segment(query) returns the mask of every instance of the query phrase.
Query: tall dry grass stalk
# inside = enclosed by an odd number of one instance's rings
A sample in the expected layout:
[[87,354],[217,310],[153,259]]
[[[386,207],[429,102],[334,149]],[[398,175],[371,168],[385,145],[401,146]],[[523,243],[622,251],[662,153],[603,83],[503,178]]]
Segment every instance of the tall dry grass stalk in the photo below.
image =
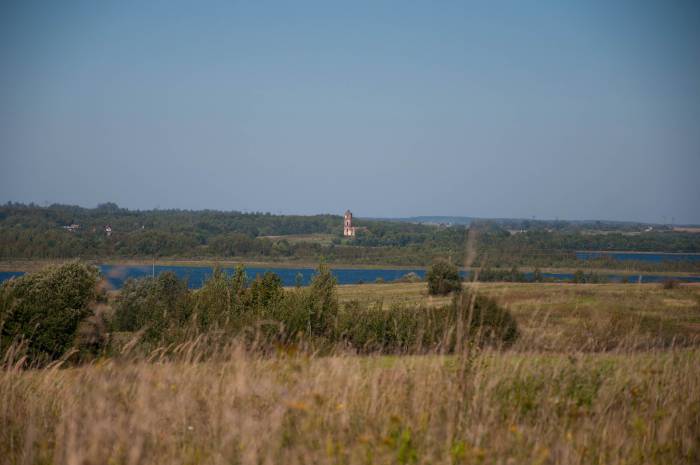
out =
[[258,356],[233,343],[203,360],[205,340],[195,340],[177,347],[168,358],[157,352],[146,358],[114,358],[75,368],[52,367],[39,370],[22,370],[7,363],[0,374],[0,462],[10,464],[184,464],[491,463],[691,464],[700,461],[700,354],[695,348],[631,353],[587,354],[581,353],[543,354],[515,352],[473,351],[467,356],[354,356],[341,354],[319,357],[281,352],[274,356]]

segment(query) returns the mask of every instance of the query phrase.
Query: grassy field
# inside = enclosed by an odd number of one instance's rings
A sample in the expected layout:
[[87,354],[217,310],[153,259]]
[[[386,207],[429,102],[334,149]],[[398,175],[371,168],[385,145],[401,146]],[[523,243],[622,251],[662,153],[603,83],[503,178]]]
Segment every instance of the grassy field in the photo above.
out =
[[[176,348],[177,357],[165,359],[158,350],[149,357],[120,356],[77,367],[59,367],[27,371],[6,364],[0,374],[0,462],[14,464],[467,464],[699,464],[700,458],[700,286],[686,285],[667,290],[657,285],[478,284],[478,291],[491,295],[513,312],[524,334],[514,347],[505,351],[469,349],[455,356],[357,356],[341,352],[325,357],[299,353],[288,347],[274,355],[251,354],[235,344],[202,359],[207,348],[196,340]],[[342,304],[358,299],[382,306],[445,303],[447,298],[428,298],[424,283],[345,286],[338,288]]]
[[275,242],[284,240],[291,244],[302,242],[318,243],[318,244],[327,246],[331,244],[333,240],[337,238],[338,236],[334,234],[328,234],[316,233],[314,234],[295,234],[271,236],[262,236],[260,237],[269,239]]
[[[514,349],[559,351],[578,350],[606,350],[619,345],[666,346],[676,343],[692,344],[700,338],[700,286],[692,284],[666,290],[658,284],[568,284],[504,283],[478,283],[470,285],[479,292],[490,296],[510,310],[516,318],[523,334]],[[448,304],[450,297],[429,297],[424,283],[341,285],[338,292],[342,301],[373,302],[375,306],[410,305],[422,304],[436,306]]]

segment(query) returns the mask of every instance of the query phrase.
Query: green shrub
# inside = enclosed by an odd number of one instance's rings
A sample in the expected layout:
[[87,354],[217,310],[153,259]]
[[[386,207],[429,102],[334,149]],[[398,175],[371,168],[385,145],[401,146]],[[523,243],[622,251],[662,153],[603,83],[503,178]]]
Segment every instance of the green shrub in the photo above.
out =
[[479,343],[487,343],[497,345],[510,345],[520,336],[517,322],[509,310],[499,304],[491,298],[480,294],[465,293],[454,298],[451,306],[463,320],[468,322],[471,335],[476,338]]
[[313,278],[311,284],[308,289],[308,319],[309,333],[315,335],[329,335],[332,331],[338,315],[339,305],[336,289],[337,285],[337,281],[328,267],[323,264],[319,266],[318,272]]
[[662,288],[666,290],[670,290],[675,289],[679,287],[679,281],[671,278],[668,278],[663,280],[662,284]]
[[409,272],[401,277],[401,278],[397,279],[396,282],[409,283],[415,283],[420,282],[423,280],[414,272]]
[[266,272],[263,276],[258,275],[252,283],[250,287],[250,302],[253,307],[260,309],[264,309],[273,306],[278,305],[284,296],[284,291],[281,279],[278,275],[272,272]]
[[258,336],[263,336],[266,342],[285,343],[303,343],[318,348],[334,341],[339,310],[339,304],[336,289],[337,284],[335,278],[327,267],[321,264],[309,287],[284,290],[281,286],[281,282],[272,272],[266,281],[264,277],[260,280],[259,288],[271,289],[270,295],[274,296],[257,308],[255,325]]
[[99,280],[98,268],[75,262],[60,266],[54,266],[7,281],[0,286],[0,335],[3,352],[11,343],[21,340],[27,345],[29,361],[33,363],[42,363],[58,359],[74,345],[79,324],[93,313],[92,307],[98,298],[97,284]]
[[428,293],[431,295],[445,295],[454,292],[461,292],[461,281],[458,268],[454,265],[445,261],[438,261],[431,266],[428,271],[426,277],[428,284]]
[[156,278],[130,279],[125,283],[114,303],[114,313],[112,319],[112,330],[120,332],[135,332],[143,330],[143,339],[149,342],[159,342],[164,339],[169,328],[181,328],[187,324],[192,314],[192,308],[189,292],[186,281],[180,279],[172,272],[163,272]]
[[395,306],[388,310],[367,305],[362,307],[356,302],[348,303],[338,317],[338,339],[359,352],[368,353],[378,352],[393,353],[418,353],[432,351],[453,352],[467,343],[507,346],[513,343],[519,335],[516,321],[507,310],[488,297],[477,295],[473,298],[471,294],[466,293],[454,298],[451,305],[436,308],[428,307]]

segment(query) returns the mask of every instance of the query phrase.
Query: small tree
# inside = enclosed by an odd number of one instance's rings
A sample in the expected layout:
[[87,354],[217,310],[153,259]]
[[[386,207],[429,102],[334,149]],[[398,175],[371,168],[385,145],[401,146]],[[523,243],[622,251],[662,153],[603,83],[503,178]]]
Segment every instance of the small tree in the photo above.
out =
[[325,334],[329,332],[337,317],[339,306],[336,289],[337,281],[328,267],[323,264],[319,264],[318,273],[314,276],[308,289],[309,301],[309,309],[308,328],[311,334]]
[[196,319],[200,330],[219,329],[225,327],[230,323],[232,318],[237,312],[238,293],[240,293],[240,289],[234,289],[239,285],[241,277],[239,272],[232,279],[217,265],[213,271],[212,275],[204,282],[203,286],[194,293]]
[[3,350],[13,342],[21,340],[27,343],[29,362],[40,363],[58,359],[74,345],[79,324],[93,313],[93,306],[98,296],[96,285],[99,279],[98,268],[75,262],[59,266],[52,266],[41,271],[10,280],[0,286],[0,339]]
[[426,278],[428,283],[428,293],[431,295],[446,295],[452,292],[461,292],[461,281],[457,267],[451,263],[444,261],[438,261],[429,268]]
[[114,314],[112,320],[112,330],[122,332],[133,332],[144,330],[144,340],[151,342],[161,342],[169,328],[179,328],[186,325],[191,316],[192,310],[187,282],[178,278],[173,272],[163,272],[157,278],[128,279],[114,302]]
[[533,282],[535,282],[539,283],[544,282],[544,278],[542,273],[539,267],[536,267],[533,273]]
[[252,307],[259,309],[265,309],[272,305],[277,305],[284,295],[284,291],[280,277],[276,274],[272,272],[266,272],[263,276],[258,275],[251,285],[250,290],[250,299]]

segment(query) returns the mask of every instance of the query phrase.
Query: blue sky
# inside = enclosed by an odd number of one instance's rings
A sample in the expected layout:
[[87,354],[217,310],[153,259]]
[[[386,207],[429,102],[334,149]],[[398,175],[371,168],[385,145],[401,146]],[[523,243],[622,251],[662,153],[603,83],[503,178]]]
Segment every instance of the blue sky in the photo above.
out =
[[341,213],[348,207],[359,216],[451,215],[577,219],[609,219],[700,223],[700,2],[637,1],[361,2],[189,2],[171,1],[37,2],[3,2],[0,11],[0,201],[57,202],[92,206],[109,200],[130,208],[202,208],[270,211],[274,213]]

